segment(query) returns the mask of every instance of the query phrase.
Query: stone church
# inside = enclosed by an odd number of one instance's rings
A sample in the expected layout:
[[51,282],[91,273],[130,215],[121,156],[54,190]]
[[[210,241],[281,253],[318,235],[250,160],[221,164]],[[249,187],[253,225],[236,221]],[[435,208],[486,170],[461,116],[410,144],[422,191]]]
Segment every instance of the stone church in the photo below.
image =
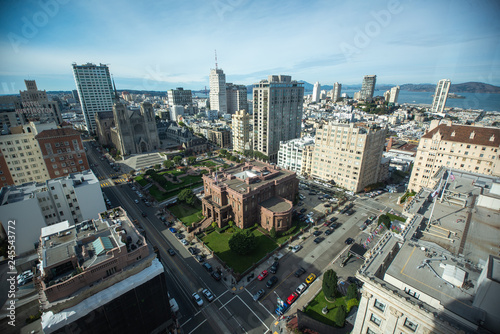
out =
[[120,102],[116,102],[113,107],[114,121],[115,127],[111,128],[111,135],[112,141],[117,150],[119,150],[121,155],[139,154],[156,150],[160,148],[160,143],[156,125],[154,108],[151,103],[146,102],[142,103],[140,109],[134,110],[129,110],[126,105]]

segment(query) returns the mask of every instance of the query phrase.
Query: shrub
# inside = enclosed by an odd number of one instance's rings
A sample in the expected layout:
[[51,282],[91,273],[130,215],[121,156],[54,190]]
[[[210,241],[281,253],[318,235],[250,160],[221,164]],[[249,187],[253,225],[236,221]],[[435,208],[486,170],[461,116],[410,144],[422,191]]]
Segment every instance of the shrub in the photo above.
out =
[[344,306],[342,305],[335,309],[334,321],[338,327],[343,327],[345,322],[346,315],[346,311]]
[[358,290],[356,284],[350,284],[347,290],[346,297],[347,300],[356,299],[358,298]]

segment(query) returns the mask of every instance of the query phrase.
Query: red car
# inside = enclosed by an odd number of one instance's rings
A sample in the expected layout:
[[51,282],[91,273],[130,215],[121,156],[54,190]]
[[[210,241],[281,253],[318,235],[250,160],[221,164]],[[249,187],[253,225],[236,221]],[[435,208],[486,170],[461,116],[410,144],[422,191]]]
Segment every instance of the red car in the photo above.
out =
[[290,306],[298,297],[298,294],[295,292],[294,292],[288,297],[287,302]]
[[265,270],[256,278],[260,281],[261,281],[266,277],[268,276],[268,272],[269,271]]

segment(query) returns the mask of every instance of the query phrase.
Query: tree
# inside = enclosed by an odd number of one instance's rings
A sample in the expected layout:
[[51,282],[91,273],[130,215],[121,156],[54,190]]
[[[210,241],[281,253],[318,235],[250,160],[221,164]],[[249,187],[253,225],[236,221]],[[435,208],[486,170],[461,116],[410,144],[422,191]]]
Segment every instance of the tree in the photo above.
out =
[[240,231],[234,234],[229,240],[229,246],[232,251],[240,255],[246,255],[251,253],[255,249],[256,245],[256,240],[255,236],[251,231],[247,229],[247,230]]
[[160,170],[161,169],[161,165],[159,164],[155,164],[154,167],[155,170]]
[[176,165],[179,165],[182,160],[182,157],[178,155],[174,157],[173,160]]
[[163,166],[167,169],[171,169],[174,166],[174,162],[171,160],[166,160],[163,162]]
[[358,297],[358,289],[356,285],[357,284],[351,283],[353,284],[350,284],[347,290],[346,296],[346,300],[355,299],[359,298]]
[[222,156],[226,156],[228,152],[226,149],[221,149],[220,152],[221,157]]
[[269,234],[272,239],[276,239],[277,235],[277,233],[275,227],[273,226],[269,233]]
[[184,202],[189,205],[192,206],[195,204],[198,199],[194,194],[191,189],[183,189],[178,195],[178,200],[182,202]]
[[210,157],[214,154],[210,151],[208,151],[207,154],[208,157]]
[[157,173],[155,171],[154,169],[148,169],[145,174],[147,175],[151,175],[150,176]]
[[326,299],[329,301],[333,300],[338,294],[337,286],[338,282],[338,278],[336,272],[331,269],[329,269],[324,273],[323,278],[322,288]]
[[346,315],[346,311],[343,305],[341,305],[335,309],[336,312],[334,316],[334,321],[338,327],[343,327],[345,322]]
[[196,161],[196,157],[191,156],[191,157],[188,158],[188,164],[191,165],[195,163]]

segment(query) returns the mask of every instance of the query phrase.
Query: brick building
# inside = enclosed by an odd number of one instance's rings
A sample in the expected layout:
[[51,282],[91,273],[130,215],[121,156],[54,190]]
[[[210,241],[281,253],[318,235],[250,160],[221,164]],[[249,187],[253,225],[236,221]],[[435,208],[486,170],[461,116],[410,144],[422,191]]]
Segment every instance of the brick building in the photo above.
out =
[[241,228],[248,228],[258,222],[265,229],[270,230],[274,227],[278,232],[287,230],[291,227],[292,219],[293,200],[298,192],[298,181],[295,172],[288,171],[276,166],[256,161],[251,161],[222,171],[203,176],[205,196],[202,200],[203,214],[206,218],[202,225],[207,225],[215,221],[220,228],[226,225],[229,220],[233,220],[236,225]]
[[42,131],[35,137],[38,141],[49,176],[49,178],[56,178],[89,169],[89,165],[79,131],[69,128],[61,128]]

